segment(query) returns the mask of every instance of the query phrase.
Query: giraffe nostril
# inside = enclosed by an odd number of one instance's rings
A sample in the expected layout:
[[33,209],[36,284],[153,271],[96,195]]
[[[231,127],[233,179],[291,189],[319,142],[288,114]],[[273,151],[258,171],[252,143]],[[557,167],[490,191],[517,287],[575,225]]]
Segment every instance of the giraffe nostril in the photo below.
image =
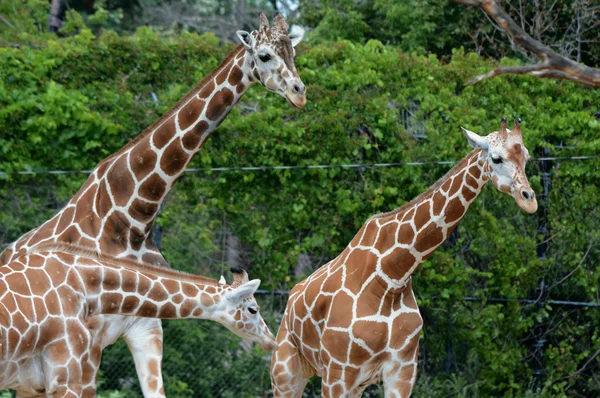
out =
[[523,198],[526,200],[533,200],[535,196],[535,194],[533,191],[529,191],[523,190],[522,193]]
[[293,92],[296,94],[304,94],[305,90],[305,87],[302,85],[294,84],[293,87]]

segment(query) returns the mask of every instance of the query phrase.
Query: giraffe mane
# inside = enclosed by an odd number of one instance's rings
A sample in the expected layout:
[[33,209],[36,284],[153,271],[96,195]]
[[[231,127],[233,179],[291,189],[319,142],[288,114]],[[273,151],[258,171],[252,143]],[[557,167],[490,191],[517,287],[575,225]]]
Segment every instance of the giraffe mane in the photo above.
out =
[[481,149],[474,149],[458,163],[451,168],[444,176],[439,179],[428,189],[414,198],[409,202],[396,209],[392,210],[388,212],[381,213],[374,215],[367,220],[367,222],[374,219],[384,218],[390,216],[395,215],[411,207],[415,204],[419,202],[426,196],[434,192],[450,178],[458,170],[465,167],[469,161],[473,156],[478,155]]
[[182,282],[186,282],[214,286],[221,286],[216,279],[175,270],[167,268],[158,267],[145,263],[140,263],[127,259],[118,259],[104,254],[98,253],[95,249],[85,248],[72,244],[56,242],[57,243],[41,244],[36,246],[31,249],[29,254],[57,251],[90,259],[106,264],[127,269],[151,274],[158,277],[172,279]]
[[243,45],[239,45],[233,49],[211,73],[205,76],[200,82],[187,92],[185,96],[174,106],[155,122],[144,130],[139,135],[132,139],[119,150],[107,158],[106,160],[116,157],[133,146],[156,130],[183,107],[188,101],[205,87],[218,73],[222,71],[225,66],[241,52],[245,50]]

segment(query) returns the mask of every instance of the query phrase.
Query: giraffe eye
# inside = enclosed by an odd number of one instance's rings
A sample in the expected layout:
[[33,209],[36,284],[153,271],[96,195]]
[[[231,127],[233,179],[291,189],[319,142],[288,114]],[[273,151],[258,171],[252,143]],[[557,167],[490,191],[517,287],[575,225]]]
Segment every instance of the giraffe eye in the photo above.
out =
[[261,54],[260,56],[259,54],[259,59],[263,62],[265,63],[272,59],[270,54]]
[[257,314],[258,310],[257,309],[252,307],[248,307],[248,311],[252,314],[254,315]]
[[492,155],[491,160],[492,158],[493,163],[497,164],[501,164],[503,162],[502,158],[498,157],[493,157]]

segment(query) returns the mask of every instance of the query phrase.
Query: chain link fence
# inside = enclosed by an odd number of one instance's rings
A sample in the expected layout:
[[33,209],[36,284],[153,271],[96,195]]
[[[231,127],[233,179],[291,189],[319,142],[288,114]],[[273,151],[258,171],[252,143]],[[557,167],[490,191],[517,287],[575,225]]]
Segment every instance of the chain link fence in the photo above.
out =
[[[593,378],[600,366],[594,331],[590,326],[600,320],[600,310],[598,302],[585,302],[579,298],[577,288],[563,289],[560,301],[538,291],[539,280],[523,280],[530,285],[528,297],[490,297],[488,291],[474,289],[460,297],[448,296],[421,283],[417,274],[415,282],[417,297],[425,323],[420,345],[419,374],[414,396],[438,396],[433,392],[442,389],[452,396],[481,396],[476,378],[486,353],[474,351],[472,345],[483,338],[503,338],[516,343],[518,355],[512,362],[527,363],[531,373],[522,377],[537,376],[540,383],[552,376],[553,369],[545,369],[544,349],[553,346],[553,351],[570,358],[576,355],[579,366],[562,378],[586,374]],[[163,375],[167,394],[171,397],[268,397],[272,395],[269,374],[270,354],[259,347],[245,342],[215,322],[190,320],[163,321],[164,337]],[[233,232],[239,229],[223,210],[212,209],[204,201],[190,203],[187,192],[197,192],[200,178],[187,174],[166,204],[155,232],[166,258],[177,269],[218,278],[222,273],[231,278],[227,270],[234,265],[247,268],[253,278],[252,261],[257,258],[258,248],[248,246],[242,236]],[[86,176],[58,175],[23,175],[0,181],[0,250],[33,227],[42,223],[62,208]],[[120,340],[104,352],[99,381],[99,397],[141,397],[132,357],[124,341]],[[287,300],[287,291],[263,290],[257,296],[263,317],[276,334]],[[498,323],[509,324],[503,327],[515,336],[481,336],[469,334],[474,327],[463,319],[473,315],[471,322],[479,322],[475,315],[491,311],[497,313]],[[588,231],[589,246],[576,267],[551,278],[551,272],[545,272],[551,289],[555,289],[585,264],[598,258],[598,236]],[[328,260],[324,252],[316,250],[310,253],[298,253],[296,265],[289,274],[299,278],[308,274]],[[446,245],[456,245],[456,253],[464,253],[476,238],[464,232],[464,236],[453,236]],[[593,222],[598,215],[595,209],[576,209],[569,216],[576,223]],[[304,397],[320,397],[320,380],[314,377],[305,390]],[[364,393],[365,397],[383,397],[382,387],[372,386]],[[556,248],[548,257],[561,258],[569,253],[569,246]],[[577,394],[587,396],[585,391],[600,391],[593,383],[577,387]],[[476,263],[488,259],[487,255],[469,252],[469,261]],[[506,217],[516,224],[523,222],[521,216],[506,213]],[[534,218],[532,232],[543,236],[542,229],[536,227]],[[521,328],[523,319],[531,319],[524,332]],[[488,270],[489,264],[482,263],[473,268]],[[486,205],[491,208],[497,199],[486,199]],[[438,386],[439,375],[444,375],[443,387]],[[510,319],[515,319],[515,330],[510,329]],[[573,183],[565,178],[561,187]],[[491,323],[489,329],[491,334],[497,325]]]

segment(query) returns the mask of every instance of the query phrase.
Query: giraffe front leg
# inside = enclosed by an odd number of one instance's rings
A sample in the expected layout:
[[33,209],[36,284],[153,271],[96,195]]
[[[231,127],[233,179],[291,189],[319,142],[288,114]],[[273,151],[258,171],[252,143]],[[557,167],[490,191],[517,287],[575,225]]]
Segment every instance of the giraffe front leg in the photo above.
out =
[[163,334],[160,320],[154,319],[135,318],[135,322],[131,326],[122,336],[129,348],[134,358],[135,365],[142,391],[145,398],[164,398],[165,396],[161,371],[162,359]]
[[384,383],[385,398],[405,398],[410,397],[416,380],[417,370],[417,362],[405,364],[399,368],[397,372],[384,378]]
[[61,331],[62,337],[46,345],[43,352],[42,359],[42,369],[44,377],[44,383],[46,396],[56,398],[68,398],[81,397],[83,392],[83,381],[84,371],[89,360],[89,355],[92,342],[92,337],[85,323],[80,319],[74,317],[70,318],[63,314],[67,320],[66,334]]
[[82,395],[83,398],[95,398],[97,391],[97,378],[101,360],[102,352],[102,345],[100,340],[94,339],[90,349],[90,353],[86,362],[82,364],[82,382],[83,386]]
[[412,345],[414,349],[407,353],[402,351],[402,356],[384,370],[383,379],[385,398],[405,398],[410,397],[416,381],[418,360],[418,335],[413,338]]
[[274,397],[298,398],[302,396],[305,386],[313,373],[309,366],[305,364],[305,360],[301,356],[298,350],[289,338],[287,331],[284,325],[284,321],[277,335],[279,348],[273,352],[271,362],[271,379]]
[[69,353],[64,351],[64,344],[50,346],[46,351],[45,355],[46,357],[43,365],[43,369],[46,381],[45,384],[45,396],[55,398],[79,398],[82,394],[81,370],[78,359]]
[[352,367],[340,365],[332,361],[324,371],[322,379],[322,397],[327,398],[336,398],[340,397],[347,398],[359,398],[362,394],[364,387],[358,387],[356,381],[360,373],[360,369]]
[[46,397],[57,398],[80,398],[82,391],[81,384],[69,384],[63,385],[58,387],[52,394],[47,394]]

